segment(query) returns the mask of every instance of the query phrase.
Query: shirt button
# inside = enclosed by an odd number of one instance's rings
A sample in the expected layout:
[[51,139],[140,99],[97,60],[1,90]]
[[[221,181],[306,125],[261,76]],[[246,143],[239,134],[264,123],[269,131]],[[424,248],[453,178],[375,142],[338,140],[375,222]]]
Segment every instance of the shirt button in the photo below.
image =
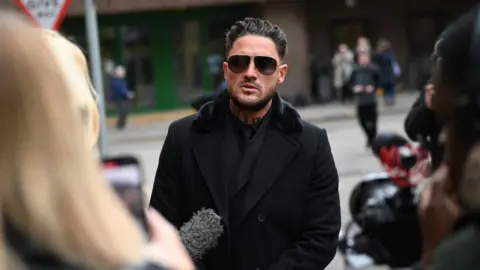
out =
[[264,222],[266,218],[265,214],[261,213],[257,216],[257,220],[260,222]]

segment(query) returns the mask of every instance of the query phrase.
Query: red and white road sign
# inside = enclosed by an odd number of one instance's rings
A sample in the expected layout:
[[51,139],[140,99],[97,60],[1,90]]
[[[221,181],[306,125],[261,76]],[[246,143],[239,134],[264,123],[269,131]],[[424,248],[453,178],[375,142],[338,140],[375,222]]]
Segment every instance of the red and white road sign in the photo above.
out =
[[66,12],[70,4],[71,0],[15,0],[17,4],[21,9],[25,13],[34,20],[39,27],[46,28],[56,30],[59,28],[62,22],[66,15]]

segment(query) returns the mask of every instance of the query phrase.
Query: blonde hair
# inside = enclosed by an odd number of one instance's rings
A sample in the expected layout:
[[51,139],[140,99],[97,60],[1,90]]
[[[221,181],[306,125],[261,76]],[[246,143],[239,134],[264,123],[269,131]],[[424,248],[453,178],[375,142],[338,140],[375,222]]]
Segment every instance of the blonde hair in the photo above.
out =
[[3,226],[6,220],[20,233],[66,262],[85,263],[89,269],[118,267],[141,259],[144,239],[136,224],[106,181],[102,178],[98,165],[92,157],[91,150],[82,143],[83,128],[73,110],[65,110],[65,106],[73,106],[71,95],[65,89],[72,87],[61,62],[55,55],[56,48],[46,38],[39,29],[35,28],[15,14],[0,10],[0,73],[4,77],[0,82],[0,125],[3,129],[0,133],[0,227],[0,269],[19,269],[5,240],[5,232]]
[[66,90],[69,91],[75,111],[86,125],[85,132],[87,144],[93,147],[97,143],[99,132],[99,114],[97,106],[98,95],[91,82],[86,59],[80,48],[56,31],[48,29],[40,29],[48,41],[54,48],[53,52],[55,57],[58,61],[65,76],[68,86]]
[[371,50],[371,46],[369,41],[365,36],[364,38],[363,36],[358,38],[357,43],[356,49],[357,53],[366,53],[370,54]]

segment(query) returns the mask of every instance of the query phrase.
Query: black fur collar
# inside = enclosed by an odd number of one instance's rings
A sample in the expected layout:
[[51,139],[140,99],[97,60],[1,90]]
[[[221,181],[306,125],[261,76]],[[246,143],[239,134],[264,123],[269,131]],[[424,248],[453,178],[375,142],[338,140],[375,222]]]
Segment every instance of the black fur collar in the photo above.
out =
[[[201,108],[196,114],[193,123],[193,127],[199,132],[208,132],[215,126],[224,124],[229,104],[229,100],[228,93],[225,91],[214,100],[205,104]],[[300,132],[304,128],[299,113],[288,103],[280,98],[278,94],[275,94],[272,101],[271,113],[272,113],[270,122],[273,126],[286,133],[293,132]]]

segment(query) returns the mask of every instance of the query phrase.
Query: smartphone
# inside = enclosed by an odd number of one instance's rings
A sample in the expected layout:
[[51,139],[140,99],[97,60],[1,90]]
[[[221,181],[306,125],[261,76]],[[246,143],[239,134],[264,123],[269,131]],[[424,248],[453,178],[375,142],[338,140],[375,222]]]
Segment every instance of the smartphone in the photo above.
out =
[[127,209],[128,209],[135,219],[144,230],[148,233],[145,211],[143,185],[143,177],[142,169],[138,160],[138,159],[132,156],[119,156],[117,157],[103,158],[103,170],[104,176],[119,196]]

